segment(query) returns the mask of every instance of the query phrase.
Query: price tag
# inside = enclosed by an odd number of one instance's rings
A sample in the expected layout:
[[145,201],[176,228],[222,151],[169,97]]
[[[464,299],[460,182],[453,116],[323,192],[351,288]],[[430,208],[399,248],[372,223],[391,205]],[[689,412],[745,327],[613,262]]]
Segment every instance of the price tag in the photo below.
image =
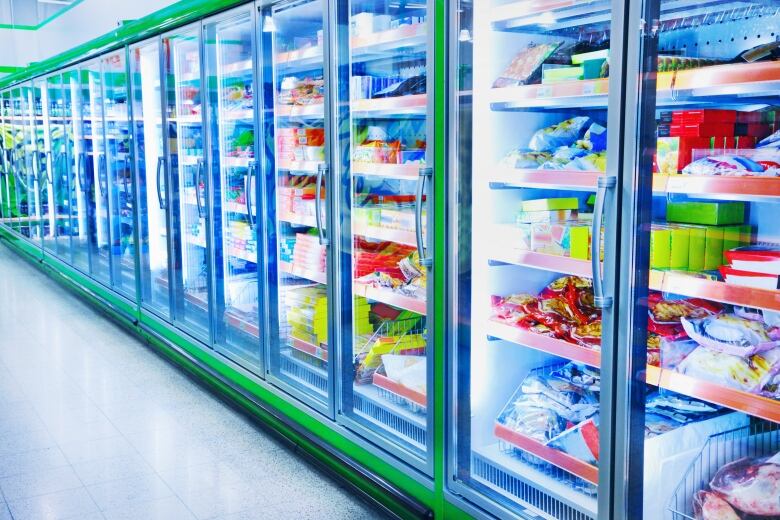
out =
[[542,86],[537,89],[537,98],[540,98],[551,97],[552,93],[552,87],[548,86]]
[[582,91],[583,95],[591,95],[595,94],[596,87],[595,82],[588,82],[583,85],[583,87]]

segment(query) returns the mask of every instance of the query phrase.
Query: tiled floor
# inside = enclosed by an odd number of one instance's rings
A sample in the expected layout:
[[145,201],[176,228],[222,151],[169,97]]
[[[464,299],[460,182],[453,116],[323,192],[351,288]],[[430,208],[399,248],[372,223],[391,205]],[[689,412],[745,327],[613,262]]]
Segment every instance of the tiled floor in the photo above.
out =
[[130,335],[120,330],[0,244],[0,507],[0,520],[103,519],[293,519],[383,518],[381,513],[299,458],[273,438],[211,396]]

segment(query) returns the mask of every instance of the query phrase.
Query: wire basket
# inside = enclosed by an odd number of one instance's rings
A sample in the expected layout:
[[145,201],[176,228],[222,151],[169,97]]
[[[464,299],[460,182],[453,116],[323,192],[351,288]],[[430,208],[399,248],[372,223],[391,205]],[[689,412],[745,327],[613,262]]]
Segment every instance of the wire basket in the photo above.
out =
[[706,441],[699,454],[692,462],[670,500],[668,508],[675,520],[687,519],[694,520],[693,503],[695,494],[699,491],[709,489],[709,483],[720,468],[727,464],[746,457],[753,458],[773,455],[780,450],[780,425],[764,422],[758,422],[750,425],[713,435]]
[[[425,349],[410,349],[404,348],[414,336],[426,337],[426,318],[418,317],[395,320],[386,320],[381,322],[374,333],[369,336],[358,337],[355,341],[361,341],[360,345],[355,349],[353,360],[355,368],[355,381],[359,384],[366,384],[371,383],[373,375],[382,365],[381,354],[412,355],[421,355],[425,354]],[[372,349],[376,349],[376,353],[372,353]]]

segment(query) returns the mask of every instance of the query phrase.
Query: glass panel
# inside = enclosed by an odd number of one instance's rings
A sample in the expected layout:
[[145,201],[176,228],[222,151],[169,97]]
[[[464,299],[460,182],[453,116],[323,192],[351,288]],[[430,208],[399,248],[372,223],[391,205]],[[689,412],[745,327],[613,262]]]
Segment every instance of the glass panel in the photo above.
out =
[[273,252],[273,262],[268,268],[270,300],[270,369],[272,373],[323,404],[329,401],[328,346],[327,249],[317,235],[324,232],[324,180],[317,190],[318,168],[323,165],[326,142],[324,115],[325,92],[322,45],[323,1],[284,3],[262,11],[263,63],[271,65],[265,72],[265,87],[274,90],[265,94],[266,113],[274,116],[264,121],[267,133],[274,136],[273,150],[264,164],[266,191],[269,210],[268,250]]
[[629,384],[633,382],[631,403],[646,403],[632,410],[634,448],[644,455],[644,504],[635,499],[631,505],[646,518],[780,518],[776,473],[780,448],[780,343],[777,336],[780,312],[780,228],[777,223],[780,207],[779,154],[777,144],[780,67],[777,53],[780,13],[776,2],[699,2],[681,10],[678,2],[663,0],[646,4],[643,10],[658,20],[653,32],[639,37],[641,73],[644,96],[637,112],[639,122],[628,138],[636,140],[636,190],[631,196],[637,231],[632,248],[637,267],[628,301],[636,302],[630,335],[632,350]]
[[38,231],[41,203],[37,175],[38,171],[37,156],[37,148],[34,136],[35,128],[35,120],[32,88],[24,85],[20,90],[20,104],[23,134],[21,161],[24,163],[22,177],[23,175],[22,189],[25,195],[22,216],[21,235],[30,238],[40,238]]
[[256,206],[255,175],[256,167],[254,145],[253,23],[250,10],[206,25],[206,67],[209,89],[208,93],[212,178],[215,208],[212,213],[215,245],[216,315],[215,344],[257,369],[261,362],[258,303],[258,244],[255,224]]
[[103,106],[104,114],[108,193],[109,196],[112,279],[113,288],[135,300],[135,249],[134,226],[134,191],[130,150],[127,74],[124,52],[108,55],[102,59],[104,90]]
[[166,316],[170,317],[167,228],[168,203],[165,190],[167,181],[164,152],[160,70],[160,46],[155,42],[131,49],[131,70],[135,152],[137,175],[136,179],[138,197],[140,270],[141,282],[141,302]]
[[34,151],[33,158],[37,171],[36,179],[38,186],[38,214],[40,218],[32,230],[35,240],[42,240],[45,245],[47,236],[52,247],[54,242],[52,235],[54,222],[50,204],[53,199],[53,193],[47,148],[48,144],[48,122],[44,117],[43,107],[46,102],[45,96],[46,90],[45,82],[38,80],[33,80],[31,89],[32,105],[34,111],[33,126]]
[[174,265],[176,308],[174,318],[188,326],[204,340],[209,341],[209,286],[207,221],[208,203],[208,184],[204,154],[204,134],[201,89],[201,76],[198,28],[163,39],[166,58],[166,98],[167,102],[169,161],[172,180],[174,246],[176,254]]
[[451,82],[457,112],[453,115],[452,166],[448,173],[454,185],[453,210],[457,220],[448,254],[456,303],[454,310],[453,414],[456,429],[450,447],[450,474],[456,476],[458,490],[501,516],[513,513],[578,520],[598,518],[597,489],[599,478],[599,422],[600,396],[601,311],[595,306],[592,277],[591,243],[599,244],[603,229],[594,229],[594,192],[606,169],[610,31],[611,15],[609,2],[461,0],[455,13],[452,47],[456,50]]
[[16,209],[15,213],[17,217],[15,229],[21,236],[29,236],[27,184],[27,164],[25,148],[25,139],[26,135],[25,126],[26,122],[24,114],[25,101],[22,96],[22,88],[14,88],[11,95],[13,126],[13,149],[12,156],[14,172]]
[[351,132],[340,144],[344,166],[340,185],[347,186],[343,229],[352,235],[341,257],[351,258],[351,266],[344,276],[349,285],[351,311],[342,327],[352,332],[345,335],[343,411],[347,415],[420,459],[426,460],[430,438],[429,430],[428,365],[427,291],[428,269],[422,265],[418,247],[425,249],[428,187],[431,181],[426,164],[428,88],[427,75],[428,24],[425,2],[350,0],[348,20],[343,26],[349,37],[349,68],[341,124]]
[[110,273],[108,213],[108,194],[107,163],[104,138],[102,81],[99,62],[94,62],[81,69],[81,100],[82,118],[81,137],[83,145],[85,179],[87,187],[87,213],[90,272],[94,278],[108,285],[110,281]]
[[89,182],[87,154],[85,148],[87,141],[84,137],[84,130],[85,126],[82,117],[82,98],[81,75],[78,70],[71,70],[63,73],[63,85],[65,98],[66,124],[67,147],[69,186],[69,203],[73,228],[71,232],[71,260],[73,265],[84,272],[89,272],[89,247],[88,202],[91,186]]
[[66,112],[62,84],[62,76],[58,75],[47,78],[44,91],[45,131],[44,139],[46,152],[45,159],[50,178],[47,187],[51,197],[51,224],[49,233],[44,235],[44,246],[57,255],[69,261],[70,247],[69,241],[70,231],[70,209],[68,203],[69,186],[68,182],[65,125]]
[[13,190],[13,168],[11,158],[11,154],[13,147],[13,125],[12,116],[10,112],[9,91],[0,92],[0,113],[2,114],[3,122],[2,134],[0,134],[0,159],[3,173],[0,188],[2,192],[3,208],[2,223],[13,228],[13,209],[15,205],[15,201],[12,196]]

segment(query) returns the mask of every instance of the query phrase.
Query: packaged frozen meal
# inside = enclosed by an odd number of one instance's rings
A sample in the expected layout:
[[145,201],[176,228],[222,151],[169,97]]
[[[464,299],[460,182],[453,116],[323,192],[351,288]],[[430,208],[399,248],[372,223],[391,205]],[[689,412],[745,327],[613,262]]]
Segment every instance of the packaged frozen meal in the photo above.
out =
[[699,159],[685,166],[682,171],[685,174],[710,176],[714,175],[735,176],[742,176],[761,175],[766,170],[762,165],[746,157],[731,155],[722,155],[720,156],[712,156]]
[[534,133],[529,142],[529,149],[536,151],[546,151],[551,152],[556,150],[561,147],[567,147],[574,144],[583,137],[591,122],[590,118],[583,116],[578,116],[561,122],[539,130]]
[[722,314],[698,319],[681,317],[682,326],[689,337],[707,348],[732,355],[746,357],[775,348],[780,346],[780,335],[776,329],[769,329],[761,322],[746,319],[734,314]]
[[677,367],[677,371],[701,380],[744,391],[756,393],[760,393],[766,384],[770,382],[780,369],[780,347],[765,352],[747,357],[731,355],[701,346],[692,351]]
[[541,77],[541,67],[543,63],[561,44],[561,42],[552,42],[554,43],[532,44],[518,53],[512,60],[507,67],[502,73],[500,77],[495,80],[493,84],[493,88],[501,88],[522,85],[536,82]]

